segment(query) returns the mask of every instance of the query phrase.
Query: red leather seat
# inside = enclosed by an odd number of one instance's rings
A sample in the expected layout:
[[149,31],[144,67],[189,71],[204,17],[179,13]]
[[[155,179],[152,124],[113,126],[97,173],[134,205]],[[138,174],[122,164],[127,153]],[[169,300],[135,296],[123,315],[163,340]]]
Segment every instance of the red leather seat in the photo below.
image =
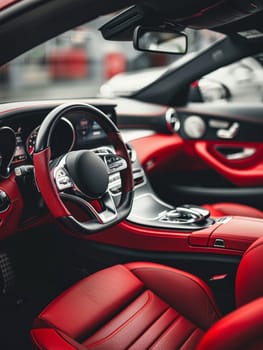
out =
[[33,341],[37,349],[92,349],[96,350],[119,349],[154,349],[209,350],[214,349],[218,350],[243,349],[246,343],[245,349],[263,349],[263,299],[253,300],[263,295],[262,273],[263,269],[263,237],[250,246],[242,259],[237,273],[236,286],[236,302],[240,308],[220,320],[220,314],[211,291],[203,281],[192,275],[176,269],[153,263],[131,263],[123,265],[117,265],[98,272],[84,279],[72,287],[57,298],[39,315],[31,332]]
[[197,348],[197,350],[224,350],[222,349],[231,350],[241,350],[245,349],[252,350],[263,350],[263,336],[262,332],[263,326],[263,298],[260,298],[238,309],[220,320],[213,326],[209,330],[202,339]]
[[209,210],[210,212],[211,217],[233,216],[242,216],[258,218],[263,219],[263,212],[255,208],[242,204],[233,203],[227,202],[221,202],[223,203],[210,204],[206,204],[201,207],[203,207]]

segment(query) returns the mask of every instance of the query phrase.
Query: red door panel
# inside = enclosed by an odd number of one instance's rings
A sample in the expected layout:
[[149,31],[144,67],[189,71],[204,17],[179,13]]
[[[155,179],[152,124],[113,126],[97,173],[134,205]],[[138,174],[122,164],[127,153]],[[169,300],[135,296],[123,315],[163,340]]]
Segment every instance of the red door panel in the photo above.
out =
[[[222,175],[231,182],[236,185],[243,186],[256,186],[263,185],[263,145],[260,143],[233,143],[216,141],[214,142],[201,140],[203,141],[198,141],[192,143],[197,156],[200,158],[216,171]],[[253,149],[254,153],[250,156],[239,159],[229,159],[223,156],[218,150],[221,146],[236,147],[242,149]]]
[[173,158],[177,156],[183,148],[184,141],[180,136],[176,134],[172,135],[158,134],[154,134],[154,135],[134,140],[131,143],[135,149],[139,160],[143,167],[149,172],[157,170],[162,170]]

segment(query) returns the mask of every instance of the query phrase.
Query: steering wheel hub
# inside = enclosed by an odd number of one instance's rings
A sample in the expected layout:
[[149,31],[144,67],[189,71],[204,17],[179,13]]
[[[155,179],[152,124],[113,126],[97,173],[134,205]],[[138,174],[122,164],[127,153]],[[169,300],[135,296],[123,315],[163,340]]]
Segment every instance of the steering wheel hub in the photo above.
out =
[[84,193],[87,196],[92,199],[101,197],[106,191],[108,187],[109,181],[109,177],[106,165],[103,161],[98,155],[93,152],[85,150],[71,152],[67,155],[66,160],[66,167],[70,175],[74,181],[80,191]]

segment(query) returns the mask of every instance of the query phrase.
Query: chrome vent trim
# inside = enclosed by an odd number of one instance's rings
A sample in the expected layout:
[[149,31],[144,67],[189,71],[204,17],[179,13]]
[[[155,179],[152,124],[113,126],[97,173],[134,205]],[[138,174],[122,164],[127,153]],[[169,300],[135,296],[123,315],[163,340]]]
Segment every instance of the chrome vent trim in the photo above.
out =
[[179,131],[180,127],[180,120],[178,114],[174,108],[168,108],[165,114],[165,119],[167,128],[170,132],[175,133]]

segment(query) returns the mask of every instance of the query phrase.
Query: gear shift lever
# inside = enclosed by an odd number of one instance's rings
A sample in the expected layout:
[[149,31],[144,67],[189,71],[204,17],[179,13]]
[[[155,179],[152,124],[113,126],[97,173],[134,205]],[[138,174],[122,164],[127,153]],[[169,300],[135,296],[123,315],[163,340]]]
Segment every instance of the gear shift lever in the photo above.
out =
[[166,213],[166,220],[167,220],[173,223],[186,224],[199,223],[206,220],[210,215],[210,212],[207,210],[194,205],[183,205],[185,206],[176,207],[175,209],[171,210]]

